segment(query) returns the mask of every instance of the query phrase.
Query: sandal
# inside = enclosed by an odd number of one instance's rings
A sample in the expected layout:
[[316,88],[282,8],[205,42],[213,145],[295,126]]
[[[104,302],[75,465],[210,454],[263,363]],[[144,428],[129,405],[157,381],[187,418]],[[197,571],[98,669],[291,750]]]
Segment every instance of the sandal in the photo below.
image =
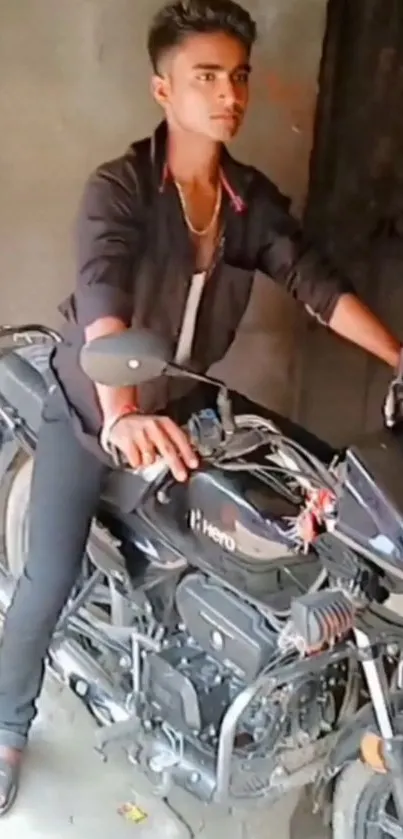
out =
[[4,815],[10,810],[14,803],[18,792],[20,771],[20,761],[14,762],[12,763],[5,758],[0,757],[0,800],[5,801],[0,807],[0,817]]

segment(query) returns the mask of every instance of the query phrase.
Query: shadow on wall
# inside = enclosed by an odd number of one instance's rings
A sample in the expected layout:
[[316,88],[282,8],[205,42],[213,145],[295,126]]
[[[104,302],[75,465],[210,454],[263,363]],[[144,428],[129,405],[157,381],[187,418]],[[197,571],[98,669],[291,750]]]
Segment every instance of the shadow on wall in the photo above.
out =
[[[2,321],[15,322],[30,318],[57,324],[56,305],[74,282],[74,251],[71,230],[81,190],[92,167],[122,151],[132,140],[151,131],[159,115],[148,92],[148,64],[145,49],[146,30],[151,14],[161,5],[159,0],[74,0],[59,5],[50,0],[19,0],[18,4],[4,3],[0,5],[0,123],[3,131],[0,152],[0,256]],[[258,20],[260,40],[256,51],[250,114],[244,131],[234,145],[234,154],[264,170],[292,199],[296,213],[302,210],[306,190],[318,72],[327,0],[245,0],[244,4]],[[298,339],[296,307],[269,283],[259,282],[234,349],[224,364],[232,380],[236,370],[238,386],[275,407],[289,409],[293,389],[292,374]],[[243,369],[247,341],[248,371]]]

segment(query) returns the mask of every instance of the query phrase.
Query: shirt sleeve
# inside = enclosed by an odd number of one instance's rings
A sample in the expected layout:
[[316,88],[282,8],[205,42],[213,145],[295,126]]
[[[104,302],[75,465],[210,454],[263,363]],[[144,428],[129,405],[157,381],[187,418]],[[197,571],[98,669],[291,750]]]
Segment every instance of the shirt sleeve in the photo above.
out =
[[84,328],[101,317],[117,317],[130,326],[133,312],[135,267],[140,255],[143,237],[143,223],[137,179],[133,160],[124,157],[99,167],[90,177],[85,187],[79,210],[77,222],[77,275],[75,298],[77,321]]
[[322,323],[328,324],[340,297],[346,293],[354,293],[354,288],[348,279],[344,277],[313,247],[306,241],[302,229],[286,208],[284,201],[274,200],[272,183],[261,174],[257,190],[252,223],[257,231],[255,258],[255,267],[270,277],[296,299],[304,305],[307,311]]

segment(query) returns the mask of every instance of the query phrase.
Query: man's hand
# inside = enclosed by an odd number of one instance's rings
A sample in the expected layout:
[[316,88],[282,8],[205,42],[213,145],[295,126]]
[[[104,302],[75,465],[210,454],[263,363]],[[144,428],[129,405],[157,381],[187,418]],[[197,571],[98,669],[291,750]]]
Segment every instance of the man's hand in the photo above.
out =
[[133,469],[152,465],[158,457],[162,457],[167,464],[176,480],[181,481],[186,480],[189,470],[197,467],[198,459],[185,432],[168,417],[164,416],[149,416],[132,414],[124,416],[116,422],[112,429],[109,439],[110,444],[118,449],[124,456]]
[[403,351],[400,351],[399,360],[396,371],[396,375],[389,386],[386,398],[383,405],[383,414],[385,423],[388,429],[402,424],[403,420]]
[[353,294],[343,294],[339,299],[329,323],[330,328],[341,337],[357,345],[396,370],[398,366],[401,349],[401,342],[394,336],[390,332],[370,310],[366,305]]

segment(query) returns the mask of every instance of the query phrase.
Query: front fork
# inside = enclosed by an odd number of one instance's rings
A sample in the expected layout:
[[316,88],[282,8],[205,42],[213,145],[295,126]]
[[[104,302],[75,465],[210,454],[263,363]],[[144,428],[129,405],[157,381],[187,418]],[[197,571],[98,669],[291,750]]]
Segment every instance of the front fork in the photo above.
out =
[[383,763],[391,778],[393,787],[395,805],[399,823],[403,825],[403,737],[394,734],[391,710],[389,698],[389,689],[382,657],[374,655],[374,651],[367,634],[360,629],[355,628],[354,632],[369,693],[381,737]]

